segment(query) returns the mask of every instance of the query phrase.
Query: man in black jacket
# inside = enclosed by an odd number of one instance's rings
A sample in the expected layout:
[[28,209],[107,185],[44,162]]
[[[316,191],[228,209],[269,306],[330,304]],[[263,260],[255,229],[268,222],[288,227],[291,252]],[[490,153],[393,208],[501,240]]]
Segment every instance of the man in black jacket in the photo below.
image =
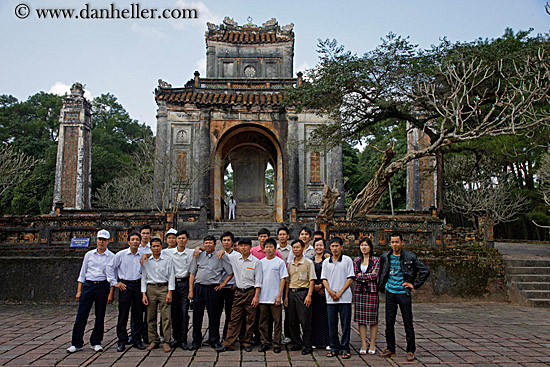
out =
[[381,357],[391,357],[395,355],[395,333],[394,326],[398,307],[400,308],[405,328],[407,345],[406,351],[408,361],[413,361],[415,358],[415,337],[413,323],[411,295],[411,290],[420,288],[430,275],[429,269],[412,253],[403,249],[404,244],[402,234],[395,232],[391,234],[390,241],[391,250],[381,256],[380,263],[379,289],[382,293],[386,293],[386,307],[385,311],[386,325],[386,339],[387,347],[385,351],[380,354]]

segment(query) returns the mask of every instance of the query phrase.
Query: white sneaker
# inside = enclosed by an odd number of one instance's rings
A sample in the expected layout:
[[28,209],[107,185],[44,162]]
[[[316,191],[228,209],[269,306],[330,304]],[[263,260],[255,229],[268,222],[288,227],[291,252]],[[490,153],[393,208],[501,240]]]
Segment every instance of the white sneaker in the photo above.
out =
[[91,349],[95,351],[96,352],[103,352],[103,347],[100,345],[95,345],[91,346]]
[[71,347],[67,348],[67,353],[74,353],[78,351],[82,351],[83,349],[84,348],[80,348],[73,346],[69,346]]
[[282,341],[283,344],[287,344],[291,342],[291,339],[289,337],[285,337]]
[[331,349],[330,345],[328,345],[325,347],[327,348],[325,349],[330,351]]

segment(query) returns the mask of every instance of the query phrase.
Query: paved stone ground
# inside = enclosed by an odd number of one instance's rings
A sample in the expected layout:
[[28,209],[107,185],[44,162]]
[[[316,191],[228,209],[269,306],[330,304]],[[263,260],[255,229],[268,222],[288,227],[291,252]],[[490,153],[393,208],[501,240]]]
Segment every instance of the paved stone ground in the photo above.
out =
[[[0,305],[0,365],[13,366],[109,366],[123,367],[136,366],[216,366],[220,367],[247,366],[255,367],[266,366],[465,366],[550,366],[550,310],[522,307],[500,303],[414,304],[418,362],[406,363],[404,348],[405,344],[404,332],[399,318],[396,326],[398,350],[395,359],[385,360],[377,356],[361,356],[357,354],[360,345],[358,331],[353,324],[351,342],[353,350],[351,359],[327,358],[325,350],[316,350],[313,355],[302,356],[300,352],[289,352],[285,350],[280,354],[274,354],[271,350],[266,353],[237,351],[218,354],[207,346],[193,352],[179,349],[166,354],[159,349],[149,352],[129,348],[123,353],[116,353],[116,306],[108,305],[106,325],[105,353],[94,353],[86,343],[84,351],[70,355],[66,353],[76,312],[76,305],[55,305],[39,306],[17,305]],[[384,347],[383,303],[381,307],[381,321],[377,344],[379,351]],[[85,341],[89,338],[92,326],[91,319],[86,330]]]

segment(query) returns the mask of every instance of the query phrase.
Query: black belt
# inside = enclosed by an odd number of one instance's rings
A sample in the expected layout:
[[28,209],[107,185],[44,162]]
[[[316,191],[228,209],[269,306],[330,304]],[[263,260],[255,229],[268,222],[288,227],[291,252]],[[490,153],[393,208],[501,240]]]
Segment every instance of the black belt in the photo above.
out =
[[86,280],[86,283],[90,283],[95,285],[104,284],[108,284],[110,283],[106,280],[102,281],[92,281]]
[[297,292],[308,291],[309,288],[290,288],[288,289],[292,292]]
[[242,293],[244,293],[254,289],[254,287],[251,287],[247,288],[237,288],[237,290],[238,290]]
[[182,278],[175,278],[175,281],[178,282],[188,282],[189,280],[189,276]]
[[137,284],[141,283],[141,279],[135,280],[129,280],[119,279],[120,282],[126,283]]
[[218,284],[212,284],[208,285],[198,284],[198,283],[195,285],[208,288],[214,288],[220,285]]
[[164,283],[149,283],[146,285],[151,286],[155,286],[159,287],[166,286],[169,284],[166,282]]

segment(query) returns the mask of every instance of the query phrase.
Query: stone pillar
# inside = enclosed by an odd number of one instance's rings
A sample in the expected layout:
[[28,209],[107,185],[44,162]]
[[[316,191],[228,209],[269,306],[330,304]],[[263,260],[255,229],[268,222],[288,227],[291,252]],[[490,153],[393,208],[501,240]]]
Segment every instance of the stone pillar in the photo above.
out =
[[[198,155],[201,166],[210,162],[210,132],[211,110],[210,108],[203,108],[200,112],[199,135],[200,144],[198,148]],[[209,208],[211,203],[210,200],[210,175],[211,169],[204,169],[198,179],[198,186],[199,206]]]
[[60,113],[60,121],[54,190],[52,209],[59,202],[63,202],[66,209],[85,209],[91,207],[91,105],[84,97],[84,92],[82,84],[76,82],[71,88],[71,93],[63,99],[63,106]]
[[[168,115],[166,105],[164,102],[158,102],[157,119],[157,131],[155,148],[154,181],[154,199],[158,208],[163,209],[169,209],[170,191],[165,189],[171,185],[171,174],[169,171],[169,163],[172,158],[170,155],[172,150],[171,145],[170,130],[170,126],[167,119]],[[157,162],[166,162],[166,164],[157,164]]]
[[[344,187],[343,166],[343,158],[342,147],[343,146],[339,145],[331,150],[332,159],[331,160],[331,166],[330,171],[332,172],[333,178],[337,182],[336,185],[340,195],[338,199],[335,204],[335,210],[345,210],[345,191]],[[331,188],[334,182],[326,182]]]
[[298,131],[298,117],[295,115],[288,115],[288,137],[287,141],[288,161],[288,191],[287,195],[288,199],[288,210],[299,207],[299,176],[300,172],[299,167],[299,153],[298,144],[299,140]]

